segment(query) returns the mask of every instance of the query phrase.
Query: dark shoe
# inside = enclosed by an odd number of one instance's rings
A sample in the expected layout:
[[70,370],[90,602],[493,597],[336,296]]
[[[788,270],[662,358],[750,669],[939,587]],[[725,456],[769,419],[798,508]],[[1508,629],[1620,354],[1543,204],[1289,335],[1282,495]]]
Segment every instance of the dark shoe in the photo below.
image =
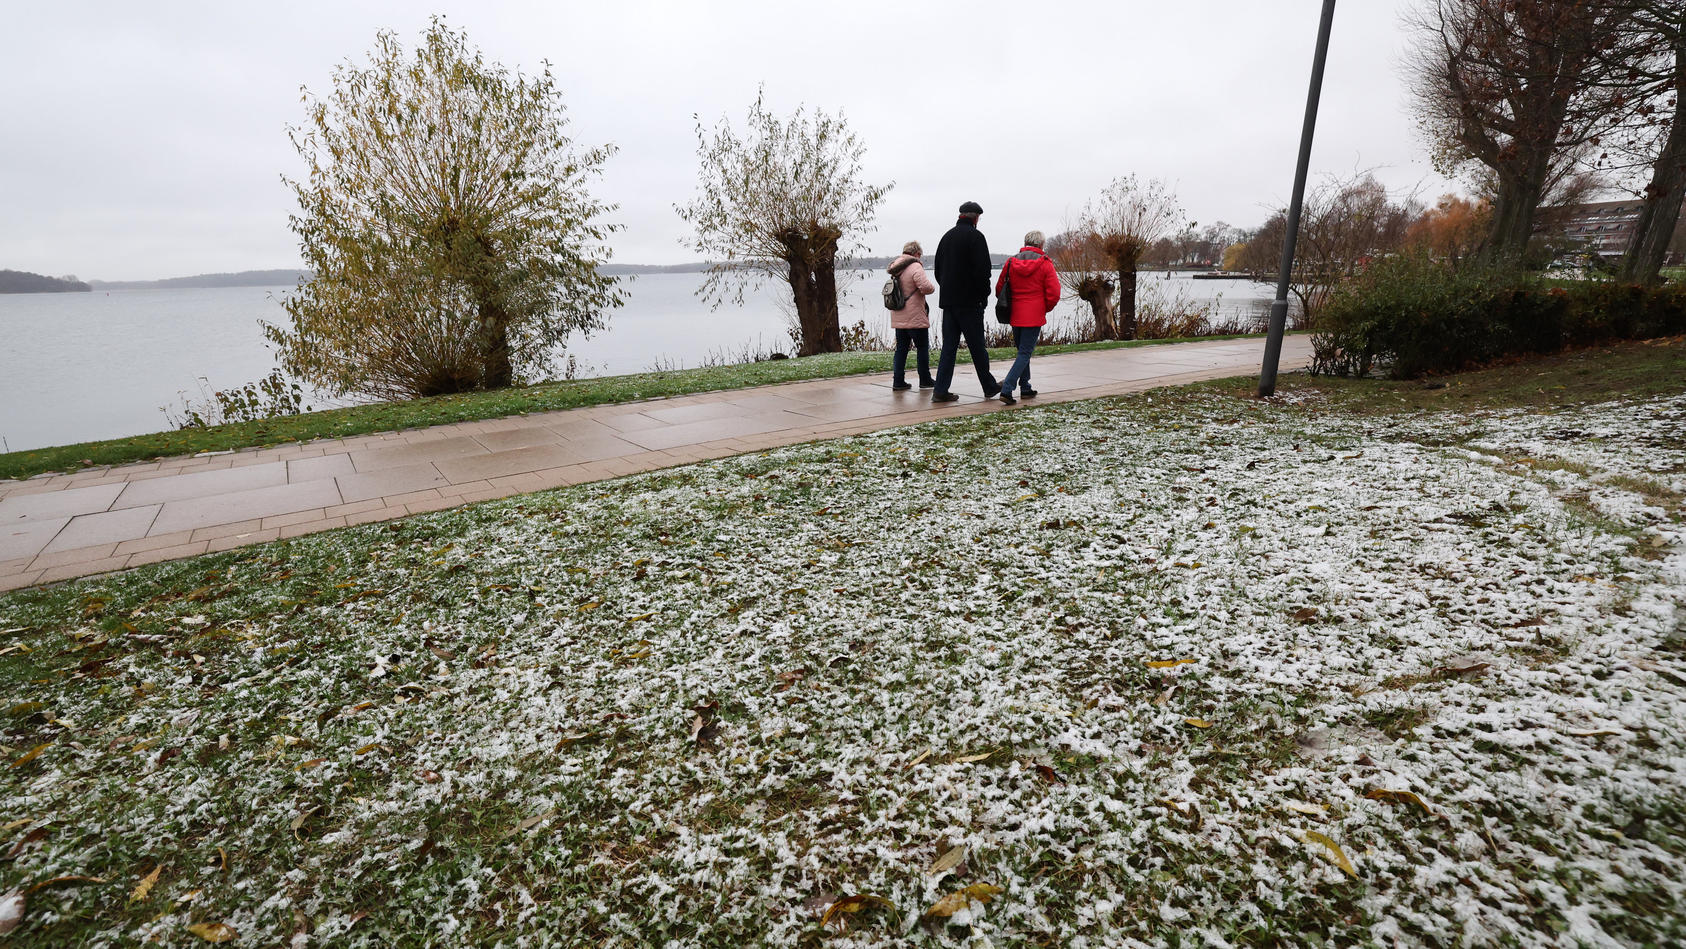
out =
[[945,403],[958,401],[959,396],[951,392],[946,393],[933,393],[930,400],[934,403]]
[[984,394],[985,398],[993,398],[1000,394],[1002,390],[1000,384],[992,382],[990,386],[984,390]]
[[1002,389],[998,394],[1000,401],[1006,405],[1014,405],[1017,401],[1010,393]]
[[1020,391],[1020,398],[1034,398],[1038,395],[1037,390],[1027,387],[1023,387]]
[[925,389],[934,388],[936,384],[933,379],[925,379],[920,382],[920,388]]
[[898,381],[893,383],[892,387],[893,391],[906,391],[912,389],[911,385],[904,381]]

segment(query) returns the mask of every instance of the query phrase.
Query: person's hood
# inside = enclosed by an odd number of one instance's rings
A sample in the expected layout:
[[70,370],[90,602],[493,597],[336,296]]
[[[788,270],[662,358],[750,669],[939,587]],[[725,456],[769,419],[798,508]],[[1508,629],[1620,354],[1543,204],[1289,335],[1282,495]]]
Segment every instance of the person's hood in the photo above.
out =
[[887,272],[892,271],[904,266],[905,263],[911,261],[919,261],[922,259],[909,254],[903,253],[893,260],[887,268]]

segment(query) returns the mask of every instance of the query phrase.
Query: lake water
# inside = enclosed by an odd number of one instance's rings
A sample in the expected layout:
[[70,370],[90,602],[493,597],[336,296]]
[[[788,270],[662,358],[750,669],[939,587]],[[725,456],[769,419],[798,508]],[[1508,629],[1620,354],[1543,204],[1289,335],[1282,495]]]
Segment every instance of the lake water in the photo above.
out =
[[[258,325],[261,320],[280,322],[286,318],[278,300],[290,286],[0,295],[0,450],[10,451],[168,430],[164,407],[180,408],[182,393],[201,398],[201,376],[211,389],[233,387],[262,378],[276,364]],[[790,351],[787,298],[773,285],[746,296],[744,305],[710,310],[693,296],[703,277],[697,274],[642,274],[628,285],[628,304],[611,314],[609,330],[568,344],[580,375],[607,375],[735,360],[744,351]],[[1142,273],[1138,295],[1214,303],[1223,316],[1262,320],[1273,288],[1244,281],[1195,281],[1186,276]],[[875,271],[839,274],[841,321],[846,327],[862,319],[885,339],[892,335],[878,293],[884,277]],[[1062,304],[1055,320],[1075,318],[1084,306]],[[318,408],[332,403],[318,396],[307,400]]]

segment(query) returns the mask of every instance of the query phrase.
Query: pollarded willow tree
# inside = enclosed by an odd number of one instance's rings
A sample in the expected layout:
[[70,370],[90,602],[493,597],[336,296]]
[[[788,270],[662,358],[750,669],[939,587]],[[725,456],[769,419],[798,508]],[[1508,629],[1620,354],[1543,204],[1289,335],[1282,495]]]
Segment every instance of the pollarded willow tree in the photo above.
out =
[[614,148],[576,146],[559,91],[549,69],[532,76],[489,62],[436,17],[412,56],[393,33],[381,33],[365,67],[348,62],[335,70],[325,99],[304,92],[309,121],[288,131],[309,172],[300,180],[286,179],[301,207],[290,219],[311,275],[285,303],[292,326],[265,325],[286,369],[328,391],[385,400],[504,387],[547,366],[572,332],[588,333],[606,325],[605,311],[623,303],[616,279],[599,271],[611,254],[604,241],[618,227],[603,220],[614,207],[595,200],[587,189]]
[[696,230],[686,245],[713,263],[699,294],[715,308],[729,301],[741,304],[745,289],[763,278],[786,280],[791,288],[796,313],[798,356],[842,351],[835,270],[838,253],[861,249],[860,239],[893,184],[875,185],[864,182],[860,163],[866,149],[841,116],[800,107],[786,119],[772,113],[762,93],[750,109],[742,134],[724,119],[711,130],[698,123],[699,193],[689,204],[675,206],[679,216]]
[[1075,233],[1069,235],[1074,247],[1097,251],[1107,266],[1117,277],[1119,301],[1110,314],[1091,304],[1099,331],[1105,338],[1128,340],[1136,337],[1136,306],[1137,270],[1144,253],[1157,242],[1170,237],[1180,230],[1184,217],[1177,197],[1162,179],[1139,180],[1134,174],[1116,179],[1104,189],[1098,199],[1087,204]]

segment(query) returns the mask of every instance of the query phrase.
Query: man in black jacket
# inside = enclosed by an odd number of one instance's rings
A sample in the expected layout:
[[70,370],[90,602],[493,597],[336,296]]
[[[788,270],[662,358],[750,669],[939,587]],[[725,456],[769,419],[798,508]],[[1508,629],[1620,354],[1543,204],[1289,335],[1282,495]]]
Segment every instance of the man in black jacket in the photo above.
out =
[[942,310],[942,345],[932,402],[955,402],[959,397],[949,391],[960,338],[964,336],[985,397],[994,397],[1001,389],[990,370],[984,336],[984,312],[989,302],[992,266],[986,238],[976,227],[982,209],[977,203],[969,201],[960,206],[958,222],[941,239],[934,257],[935,277],[940,287],[939,306]]

